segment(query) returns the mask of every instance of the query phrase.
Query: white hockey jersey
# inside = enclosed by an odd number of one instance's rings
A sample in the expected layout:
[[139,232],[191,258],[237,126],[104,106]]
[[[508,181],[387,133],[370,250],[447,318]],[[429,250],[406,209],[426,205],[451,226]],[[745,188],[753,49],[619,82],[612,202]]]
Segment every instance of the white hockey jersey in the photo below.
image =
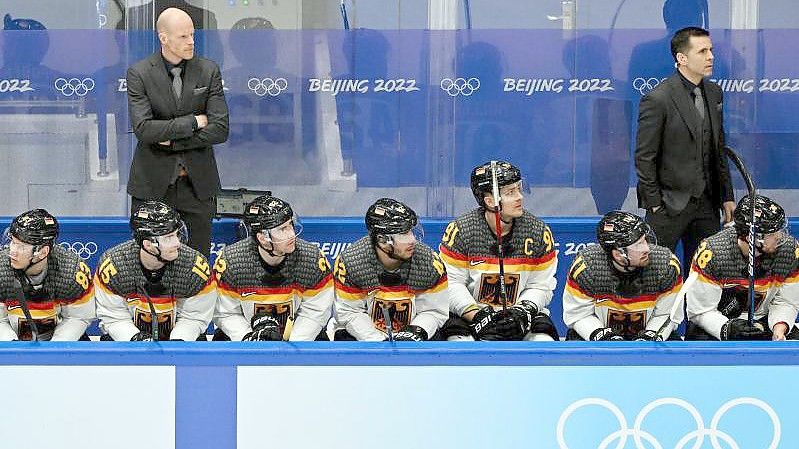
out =
[[[485,218],[483,210],[478,208],[458,218],[447,226],[439,247],[440,255],[446,266],[449,280],[449,309],[451,313],[460,316],[469,311],[478,309],[478,303],[487,304],[498,310],[503,306],[496,299],[499,276],[499,261],[497,257],[497,241]],[[522,299],[534,302],[542,313],[549,314],[547,307],[551,301],[556,284],[557,261],[554,238],[550,229],[545,223],[526,210],[522,216],[514,220],[511,232],[502,238],[505,251],[504,265],[507,306],[511,306]]]
[[214,323],[234,341],[239,341],[251,330],[251,320],[254,315],[262,313],[270,314],[278,321],[284,340],[299,341],[313,341],[331,318],[334,296],[332,274],[330,264],[317,246],[300,239],[296,239],[296,247],[273,273],[267,272],[260,262],[257,244],[252,238],[247,238],[226,247],[216,260],[214,270],[218,285],[219,299],[214,318]]

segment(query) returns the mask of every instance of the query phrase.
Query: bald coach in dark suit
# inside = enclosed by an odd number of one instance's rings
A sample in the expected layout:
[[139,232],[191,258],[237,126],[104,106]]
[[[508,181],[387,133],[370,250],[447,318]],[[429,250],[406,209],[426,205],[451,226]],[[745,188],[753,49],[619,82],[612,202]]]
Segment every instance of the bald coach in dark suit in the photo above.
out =
[[158,199],[171,205],[180,212],[189,230],[189,245],[207,256],[210,252],[211,220],[215,211],[215,197],[220,189],[220,181],[212,145],[226,142],[229,133],[228,114],[219,67],[211,60],[194,56],[194,26],[189,15],[177,8],[169,8],[160,15],[156,26],[162,50],[130,66],[127,75],[127,83],[130,117],[138,142],[132,164],[127,190],[132,197],[131,207],[133,212],[143,200]]

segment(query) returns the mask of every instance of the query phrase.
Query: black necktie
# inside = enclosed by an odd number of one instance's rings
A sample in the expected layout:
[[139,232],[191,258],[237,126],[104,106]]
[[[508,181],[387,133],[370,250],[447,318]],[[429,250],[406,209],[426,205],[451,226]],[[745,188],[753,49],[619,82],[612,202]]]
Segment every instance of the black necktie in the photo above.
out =
[[703,99],[701,90],[698,86],[693,89],[694,97],[694,104],[698,112],[701,119],[704,120],[705,116],[705,107]]
[[176,66],[169,70],[173,76],[172,85],[172,89],[176,100],[179,104],[182,88],[182,81],[181,76],[182,68]]

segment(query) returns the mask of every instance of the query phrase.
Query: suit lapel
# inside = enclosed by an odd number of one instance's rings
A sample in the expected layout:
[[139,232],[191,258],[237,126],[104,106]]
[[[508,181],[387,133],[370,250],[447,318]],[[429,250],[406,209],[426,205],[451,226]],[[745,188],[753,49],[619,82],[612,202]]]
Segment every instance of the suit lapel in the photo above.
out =
[[720,125],[722,121],[722,117],[723,111],[718,109],[718,105],[720,105],[722,101],[718,90],[709,86],[709,82],[706,82],[705,93],[709,111],[710,111],[709,116],[711,120],[711,124],[714,142],[718,146],[720,133],[721,132]]
[[176,113],[178,109],[172,90],[172,82],[166,70],[166,67],[159,51],[151,57],[150,61],[152,68],[153,76],[157,87],[158,93],[161,98],[166,98],[167,103],[171,106],[172,110]]
[[678,73],[676,73],[671,77],[667,81],[671,90],[671,97],[679,114],[683,120],[692,136],[695,140],[699,136],[701,123],[700,118],[689,93],[683,86]]

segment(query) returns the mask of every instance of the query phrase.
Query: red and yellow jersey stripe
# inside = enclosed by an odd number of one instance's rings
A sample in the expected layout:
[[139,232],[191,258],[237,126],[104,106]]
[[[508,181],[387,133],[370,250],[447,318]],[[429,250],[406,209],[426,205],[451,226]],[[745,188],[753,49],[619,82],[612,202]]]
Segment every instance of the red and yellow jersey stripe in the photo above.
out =
[[[499,272],[499,259],[496,257],[473,257],[467,256],[441,245],[440,248],[440,254],[443,260],[448,264],[459,268],[468,269],[473,269],[486,272]],[[539,257],[509,257],[503,259],[505,273],[517,273],[529,271],[540,271],[548,269],[552,264],[556,262],[556,251],[551,251]]]

